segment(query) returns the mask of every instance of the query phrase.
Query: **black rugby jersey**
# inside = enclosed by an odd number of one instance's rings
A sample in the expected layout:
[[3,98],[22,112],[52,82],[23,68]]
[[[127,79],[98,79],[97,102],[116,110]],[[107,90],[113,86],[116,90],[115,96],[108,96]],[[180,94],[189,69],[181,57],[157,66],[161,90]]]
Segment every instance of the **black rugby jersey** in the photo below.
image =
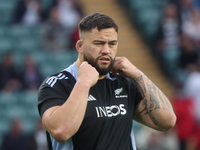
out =
[[[133,133],[132,124],[133,113],[136,107],[142,99],[141,95],[133,79],[125,78],[120,75],[113,76],[111,73],[108,73],[105,78],[100,80],[90,89],[88,97],[88,102],[85,115],[82,123],[79,129],[76,134],[67,141],[63,143],[56,142],[51,135],[47,133],[48,141],[49,146],[54,150],[136,150],[134,137]],[[39,90],[38,101],[38,109],[41,117],[45,110],[51,107],[61,105],[66,101],[70,94],[77,80],[78,69],[75,64],[71,65],[71,66],[59,73],[51,76],[46,79],[42,84]]]

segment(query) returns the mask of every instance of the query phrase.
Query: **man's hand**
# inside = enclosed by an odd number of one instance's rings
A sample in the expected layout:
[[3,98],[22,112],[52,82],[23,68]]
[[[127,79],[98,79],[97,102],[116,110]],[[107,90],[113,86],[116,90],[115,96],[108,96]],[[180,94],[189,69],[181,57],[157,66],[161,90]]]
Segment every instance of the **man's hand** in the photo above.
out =
[[112,72],[114,76],[117,73],[121,74],[122,76],[130,78],[135,79],[139,76],[139,72],[138,70],[127,58],[123,57],[116,57],[115,59],[115,63],[114,61]]
[[89,64],[87,64],[89,63],[85,61],[80,65],[78,75],[78,80],[81,80],[83,82],[88,83],[91,88],[94,84],[95,85],[99,78],[99,74],[96,69]]

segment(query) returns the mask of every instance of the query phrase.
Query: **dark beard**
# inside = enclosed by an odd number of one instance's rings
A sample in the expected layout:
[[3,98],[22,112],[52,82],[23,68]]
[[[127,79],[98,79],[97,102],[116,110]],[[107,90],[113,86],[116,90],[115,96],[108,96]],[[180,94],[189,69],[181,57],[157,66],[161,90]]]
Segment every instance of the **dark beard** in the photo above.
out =
[[109,66],[107,68],[103,68],[99,66],[97,62],[98,62],[98,58],[99,60],[101,56],[102,57],[104,55],[99,56],[96,60],[91,57],[92,56],[86,57],[85,53],[84,55],[84,61],[86,61],[91,65],[96,68],[96,69],[99,73],[99,75],[105,75],[112,70],[113,65],[114,63],[114,59],[113,58],[109,56],[111,61]]

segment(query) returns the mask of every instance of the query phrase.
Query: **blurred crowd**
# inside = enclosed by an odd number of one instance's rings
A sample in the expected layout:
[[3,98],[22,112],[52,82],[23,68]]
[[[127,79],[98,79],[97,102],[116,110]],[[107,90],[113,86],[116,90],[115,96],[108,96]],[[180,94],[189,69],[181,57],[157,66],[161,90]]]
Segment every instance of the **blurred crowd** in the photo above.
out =
[[20,68],[14,64],[14,61],[12,53],[8,52],[7,52],[3,58],[1,63],[0,64],[0,91],[3,92],[18,92],[26,90],[38,90],[38,89],[44,78],[42,76],[33,58],[30,54],[27,54],[24,59],[23,66]]
[[169,0],[163,11],[163,16],[160,23],[158,31],[152,44],[153,46],[154,53],[161,63],[162,68],[169,78],[169,80],[174,86],[174,96],[172,100],[175,112],[177,116],[177,121],[175,129],[179,143],[179,150],[200,150],[200,84],[200,0]]
[[78,39],[79,38],[78,33],[78,23],[82,18],[84,16],[84,12],[81,5],[80,1],[76,0],[55,0],[47,1],[47,3],[45,7],[45,3],[41,3],[41,1],[37,0],[20,0],[16,7],[14,13],[13,11],[14,16],[13,23],[19,25],[27,26],[29,27],[36,26],[40,26],[42,37],[42,47],[44,50],[52,52],[57,51],[62,51],[68,49],[72,47],[73,49],[75,43]]
[[46,138],[46,132],[44,128],[40,119],[36,121],[36,128],[34,133],[29,134],[25,134],[23,131],[23,122],[22,120],[18,118],[17,120],[17,118],[13,120],[11,124],[11,128],[10,131],[4,134],[2,142],[0,148],[2,150],[48,150]]
[[[78,27],[78,22],[83,18],[84,14],[81,3],[77,0],[46,0],[42,0],[42,2],[39,0],[18,0],[15,8],[13,12],[13,20],[10,25],[26,27],[37,27],[40,31],[41,43],[39,51],[43,51],[59,53],[70,49],[74,50],[75,49],[74,45],[79,38]],[[0,91],[9,91],[11,92],[27,90],[38,90],[38,88],[41,83],[46,77],[43,77],[40,71],[39,67],[32,54],[33,53],[27,53],[23,54],[23,62],[21,66],[16,65],[14,56],[17,52],[13,50],[4,50],[6,53],[2,53],[0,64]]]
[[[158,31],[152,44],[153,49],[157,59],[161,62],[163,70],[168,76],[170,81],[174,86],[174,96],[172,102],[177,118],[176,127],[166,132],[158,132],[147,128],[136,123],[134,125],[138,150],[200,150],[200,76],[200,0],[169,0],[163,11],[163,15]],[[12,24],[21,26],[32,27],[37,26],[41,31],[41,49],[51,53],[66,51],[74,48],[75,43],[79,38],[77,24],[84,15],[82,4],[77,0],[53,0],[42,3],[38,0],[19,0],[13,13],[14,17]],[[32,55],[28,53],[23,57],[23,65],[19,67],[15,65],[12,52],[8,51],[1,57],[0,66],[0,92],[7,92],[37,91],[41,83],[45,78],[42,74],[38,65]],[[47,146],[44,127],[43,127],[40,119],[36,120],[35,131],[28,135],[23,132],[23,118],[15,118],[12,122],[11,130],[4,135],[0,146],[0,150],[47,150]]]
[[[60,53],[65,52],[71,49],[74,50],[74,46],[79,37],[78,28],[78,22],[83,18],[84,14],[81,3],[77,0],[18,0],[13,11],[13,20],[7,26],[16,26],[32,28],[35,27],[39,29],[41,42],[40,49],[38,53],[42,50],[43,52],[52,53]],[[8,95],[14,93],[33,92],[37,92],[39,87],[44,79],[46,78],[41,72],[41,65],[36,62],[35,56],[30,52],[25,52],[25,53],[15,50],[11,50],[2,50],[6,53],[1,52],[0,69],[0,95],[5,93]],[[4,133],[0,133],[0,150],[47,150],[46,132],[42,124],[41,119],[38,113],[38,118],[33,118],[35,121],[35,127],[33,131],[29,132],[24,131],[26,119],[20,116],[14,117],[13,115],[12,120],[9,120],[10,124],[9,125],[10,127],[8,131],[4,131]],[[18,53],[21,55],[20,60],[22,62],[20,65],[16,64],[16,59],[15,55]],[[37,109],[37,105],[33,108]],[[35,98],[37,102],[37,97],[35,97]],[[0,105],[0,110],[2,107]]]

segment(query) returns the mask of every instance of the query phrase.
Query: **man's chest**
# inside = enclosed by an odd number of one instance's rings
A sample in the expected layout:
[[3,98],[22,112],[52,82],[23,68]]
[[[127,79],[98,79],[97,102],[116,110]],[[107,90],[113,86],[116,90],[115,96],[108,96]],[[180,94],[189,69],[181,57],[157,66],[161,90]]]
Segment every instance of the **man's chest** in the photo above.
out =
[[133,104],[134,98],[133,94],[130,92],[130,88],[123,83],[115,82],[111,84],[108,82],[99,82],[89,90],[88,101],[86,110],[84,118],[82,123],[77,133],[73,137],[73,141],[80,145],[80,140],[86,145],[92,148],[89,149],[106,149],[104,147],[110,147],[107,149],[115,149],[115,143],[119,143],[119,141],[130,141],[130,134],[132,126],[132,117],[134,108]]
[[131,96],[128,90],[128,88],[122,85],[116,85],[114,84],[112,85],[104,83],[105,84],[100,84],[93,87],[90,90],[88,98],[88,102],[86,111],[85,115],[85,119],[90,118],[97,120],[100,119],[102,120],[110,118],[117,117],[121,118],[126,117],[127,114],[131,111],[129,106],[131,102],[130,98]]

